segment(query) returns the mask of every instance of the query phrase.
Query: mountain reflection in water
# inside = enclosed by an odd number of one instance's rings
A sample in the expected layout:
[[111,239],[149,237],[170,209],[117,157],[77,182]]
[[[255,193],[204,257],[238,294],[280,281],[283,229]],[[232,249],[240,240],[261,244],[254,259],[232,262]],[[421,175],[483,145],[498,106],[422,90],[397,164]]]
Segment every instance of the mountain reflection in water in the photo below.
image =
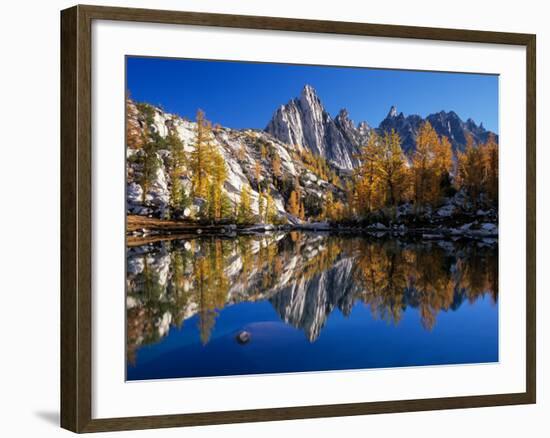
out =
[[[489,299],[496,315],[498,291],[498,259],[496,247],[475,243],[454,243],[448,242],[408,243],[397,240],[373,240],[363,237],[349,237],[298,232],[290,232],[228,238],[210,237],[165,241],[127,249],[127,349],[128,371],[141,367],[139,357],[143,349],[163,342],[174,331],[181,331],[190,321],[194,325],[186,335],[186,345],[195,342],[194,355],[207,348],[217,323],[224,311],[242,303],[254,303],[265,314],[268,302],[281,322],[304,333],[306,345],[321,340],[327,321],[336,310],[347,320],[352,321],[358,304],[369,307],[370,319],[387,321],[390,327],[398,327],[407,309],[414,309],[419,315],[416,325],[426,332],[434,331],[442,312],[455,312],[466,301],[473,305],[478,299]],[[202,375],[200,371],[160,373],[157,377],[151,370],[139,376],[150,378],[172,376]],[[232,327],[238,327],[238,313],[232,312]],[[327,369],[323,366],[308,365],[307,369]],[[232,342],[235,335],[231,333],[224,342]],[[359,330],[362,321],[355,321]],[[219,374],[240,374],[233,371]],[[251,343],[258,341],[253,334]],[[249,346],[230,347],[243,349]]]

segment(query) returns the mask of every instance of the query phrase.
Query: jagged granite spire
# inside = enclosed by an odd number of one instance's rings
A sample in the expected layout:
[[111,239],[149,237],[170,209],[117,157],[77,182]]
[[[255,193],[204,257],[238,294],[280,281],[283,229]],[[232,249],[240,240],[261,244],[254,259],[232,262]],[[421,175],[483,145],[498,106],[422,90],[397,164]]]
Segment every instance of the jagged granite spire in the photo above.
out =
[[349,118],[347,110],[342,109],[334,120],[327,111],[326,111],[314,88],[309,85],[305,85],[299,97],[292,100],[277,109],[265,130],[274,137],[286,143],[293,144],[298,144],[309,149],[316,155],[320,155],[340,168],[351,170],[356,163],[355,155],[359,152],[359,148],[366,140],[370,132],[363,124],[363,129],[358,129]]
[[387,118],[392,118],[397,117],[398,114],[397,109],[395,105],[392,105],[386,117]]

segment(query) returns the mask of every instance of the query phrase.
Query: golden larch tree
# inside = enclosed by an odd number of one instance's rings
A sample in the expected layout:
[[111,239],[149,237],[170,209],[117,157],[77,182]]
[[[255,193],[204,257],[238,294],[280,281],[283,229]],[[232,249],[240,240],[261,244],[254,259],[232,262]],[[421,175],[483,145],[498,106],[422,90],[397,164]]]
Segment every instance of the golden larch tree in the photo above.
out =
[[288,208],[288,212],[294,216],[299,217],[300,215],[300,201],[299,196],[296,190],[293,190],[290,195],[287,208]]
[[406,160],[401,147],[401,141],[399,135],[393,130],[385,133],[381,142],[380,151],[377,157],[376,168],[382,189],[385,195],[385,205],[394,207],[404,199],[407,189],[408,178],[407,177],[407,167]]
[[459,152],[457,158],[457,170],[456,181],[459,189],[465,190],[472,202],[473,208],[476,209],[479,203],[480,194],[483,190],[484,176],[485,170],[482,150],[474,144],[473,136],[468,135],[466,148],[464,152]]
[[412,160],[411,174],[413,186],[413,199],[417,209],[421,209],[430,204],[434,204],[440,195],[440,186],[436,166],[436,152],[439,146],[440,140],[435,130],[429,122],[425,122],[420,128],[416,141],[416,149],[413,155]]
[[223,187],[228,175],[224,157],[217,151],[213,150],[212,153],[210,183],[209,181],[210,187],[208,202],[209,208],[209,218],[213,220],[220,220],[223,216],[223,207],[226,195],[223,191]]
[[356,207],[357,213],[363,216],[367,215],[379,208],[382,204],[380,184],[380,177],[378,169],[380,161],[381,150],[380,146],[381,140],[379,134],[373,133],[369,138],[367,145],[362,148],[358,157],[360,164],[354,174],[354,178],[356,182],[355,187],[357,203]]
[[251,194],[249,185],[243,185],[241,190],[241,194],[237,214],[237,221],[240,223],[251,223],[253,216],[251,205]]
[[190,153],[189,166],[192,172],[191,182],[194,195],[200,197],[206,197],[208,189],[208,182],[209,172],[212,161],[211,130],[210,122],[205,120],[205,116],[203,110],[198,110],[196,118],[195,138],[193,151]]
[[272,172],[274,177],[278,179],[282,177],[281,161],[279,155],[275,152],[272,159]]
[[333,195],[331,191],[329,191],[326,196],[323,205],[322,214],[322,218],[326,220],[332,220],[334,216],[334,199]]
[[263,191],[259,190],[258,203],[258,213],[260,218],[260,222],[265,222],[265,218],[266,202],[265,197]]
[[259,188],[261,177],[261,171],[262,169],[259,160],[256,160],[254,166],[254,174],[256,182]]
[[143,138],[141,134],[141,129],[139,124],[137,120],[139,112],[131,100],[127,98],[126,105],[126,144],[128,148],[133,149],[140,149],[143,145]]
[[266,191],[265,196],[266,201],[265,214],[265,223],[267,223],[274,222],[277,214],[276,209],[273,198],[271,194],[269,187]]
[[301,202],[298,216],[301,220],[305,220],[305,211],[304,204],[305,203]]
[[498,191],[499,185],[498,174],[499,170],[498,157],[499,152],[498,149],[498,145],[493,134],[490,134],[487,141],[483,147],[483,153],[485,173],[485,191],[490,202],[494,205],[498,205]]
[[174,128],[169,130],[166,140],[170,154],[168,162],[168,171],[170,179],[170,206],[173,212],[185,207],[186,195],[180,178],[185,172],[185,167],[186,157],[182,142]]
[[451,172],[453,165],[453,155],[452,146],[447,136],[442,136],[440,141],[436,143],[435,151],[434,155],[436,172],[439,177],[443,178],[447,176]]
[[243,162],[245,161],[246,155],[246,150],[244,145],[241,145],[241,146],[238,151],[237,154],[238,161]]

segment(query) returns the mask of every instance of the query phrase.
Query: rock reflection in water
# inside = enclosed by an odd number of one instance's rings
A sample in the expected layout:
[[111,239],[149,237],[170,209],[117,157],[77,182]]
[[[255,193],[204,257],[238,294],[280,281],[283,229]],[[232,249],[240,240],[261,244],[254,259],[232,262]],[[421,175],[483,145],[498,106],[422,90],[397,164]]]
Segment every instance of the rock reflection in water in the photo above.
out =
[[309,342],[316,342],[331,312],[337,308],[346,317],[358,301],[369,307],[373,316],[398,325],[407,307],[418,308],[424,330],[433,330],[440,312],[456,310],[466,300],[472,303],[487,293],[495,304],[498,296],[498,260],[496,247],[475,243],[463,244],[446,242],[436,243],[407,243],[396,240],[383,241],[354,237],[291,232],[228,238],[205,237],[187,240],[164,241],[127,250],[127,356],[130,364],[135,363],[136,352],[141,346],[158,342],[174,327],[181,327],[187,320],[196,315],[200,340],[204,346],[208,343],[218,315],[223,308],[236,303],[268,300],[283,322],[303,331]]

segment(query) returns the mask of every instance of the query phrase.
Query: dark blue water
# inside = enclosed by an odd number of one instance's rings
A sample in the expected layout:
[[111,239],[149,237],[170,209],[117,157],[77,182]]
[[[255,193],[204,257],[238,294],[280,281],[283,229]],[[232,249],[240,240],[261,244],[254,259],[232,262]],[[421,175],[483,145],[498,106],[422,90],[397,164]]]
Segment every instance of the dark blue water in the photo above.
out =
[[[375,242],[330,236],[295,235],[264,238],[259,246],[255,240],[217,243],[211,241],[166,243],[129,252],[128,309],[128,380],[234,375],[493,362],[498,361],[497,248],[475,244],[446,245],[393,242]],[[236,341],[236,335],[243,331],[250,333],[250,341],[243,345]],[[196,263],[202,257],[209,261],[203,266]]]

